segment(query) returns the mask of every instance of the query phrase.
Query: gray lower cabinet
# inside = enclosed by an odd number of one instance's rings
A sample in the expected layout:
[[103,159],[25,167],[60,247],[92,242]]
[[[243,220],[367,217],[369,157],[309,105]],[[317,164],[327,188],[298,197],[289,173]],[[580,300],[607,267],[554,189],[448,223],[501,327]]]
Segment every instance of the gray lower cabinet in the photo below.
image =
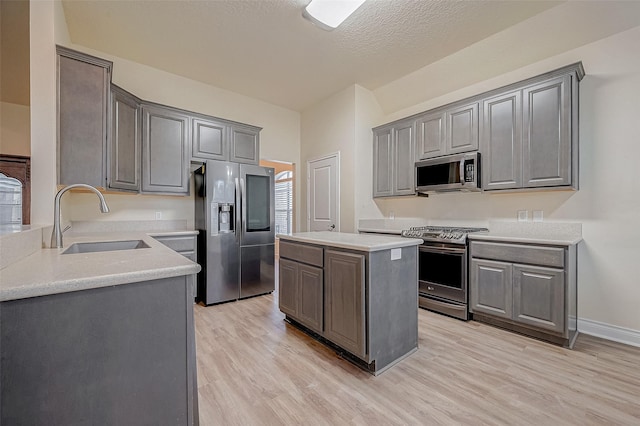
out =
[[535,82],[529,82],[514,90],[487,98],[482,101],[483,109],[481,153],[483,153],[483,190],[518,189],[555,187],[578,188],[578,83],[584,74],[581,66],[574,66],[561,75],[544,77]]
[[415,129],[413,120],[406,120],[387,127],[374,129],[374,141],[373,196],[377,197],[411,195],[415,195],[415,179],[414,175],[415,149]]
[[390,250],[363,252],[290,241],[280,238],[279,279],[279,307],[290,322],[300,325],[345,351],[347,356],[374,374],[381,372],[412,352],[417,348],[417,246],[401,248],[399,257],[391,261]]
[[577,266],[575,245],[564,247],[542,245],[507,243],[503,242],[473,241],[470,246],[471,259],[470,280],[470,309],[474,319],[489,322],[527,334],[571,347],[577,334],[576,322],[577,318]]
[[106,187],[106,159],[109,95],[112,63],[108,61],[58,46],[57,51],[57,76],[58,82],[57,129],[58,184],[65,185],[83,183],[98,187]]
[[190,157],[189,153],[190,117],[182,111],[160,105],[150,104],[142,104],[142,157],[143,163],[141,192],[152,193],[166,193],[189,194],[189,173]]
[[[153,238],[182,255],[193,262],[197,262],[197,235],[193,235],[191,232],[187,234],[159,235],[153,235]],[[196,275],[192,275],[187,277],[193,289],[194,300],[197,300],[197,288]]]
[[365,259],[364,255],[325,249],[326,286],[325,295],[326,300],[325,307],[325,334],[328,339],[336,343],[356,356],[362,357],[366,356],[366,347],[365,324],[366,318],[365,305]]
[[199,423],[192,293],[186,276],[182,276],[4,302],[0,305],[0,425],[73,425],[86,424],[195,425]]
[[111,85],[110,129],[108,140],[108,173],[107,186],[111,189],[140,191],[141,137],[140,100],[117,86]]

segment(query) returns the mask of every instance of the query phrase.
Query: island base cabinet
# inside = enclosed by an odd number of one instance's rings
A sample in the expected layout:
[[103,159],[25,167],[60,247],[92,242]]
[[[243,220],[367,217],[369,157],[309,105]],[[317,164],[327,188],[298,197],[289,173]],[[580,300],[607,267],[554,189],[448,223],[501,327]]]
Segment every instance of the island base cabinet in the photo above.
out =
[[364,255],[325,249],[326,288],[325,295],[325,337],[347,350],[355,356],[362,357],[366,356],[365,337],[365,308]]
[[323,269],[285,259],[281,259],[279,263],[279,307],[281,311],[317,333],[322,333],[323,329]]
[[196,373],[192,293],[187,276],[156,280],[4,302],[0,303],[0,424],[59,425],[82,424],[166,424],[187,425],[198,424]]
[[344,357],[375,375],[379,374],[417,350],[418,341],[417,246],[397,248],[391,257],[391,249],[368,252],[286,241],[281,236],[279,268],[279,305],[287,321],[332,347]]

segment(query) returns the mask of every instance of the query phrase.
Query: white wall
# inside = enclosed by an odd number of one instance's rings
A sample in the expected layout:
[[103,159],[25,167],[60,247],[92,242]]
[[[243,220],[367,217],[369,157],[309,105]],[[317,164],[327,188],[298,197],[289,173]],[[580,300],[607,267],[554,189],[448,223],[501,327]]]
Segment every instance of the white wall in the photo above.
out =
[[55,33],[54,2],[31,1],[30,6],[30,80],[31,144],[31,224],[51,224],[53,220],[53,201],[56,189],[56,96],[55,67],[56,57],[54,41]]
[[[300,160],[300,113],[156,69],[102,52],[70,43],[62,8],[57,2],[56,16],[57,24],[55,32],[56,43],[112,61],[113,65],[112,81],[142,99],[262,127],[260,145],[262,159],[285,161],[298,164]],[[156,211],[161,211],[164,219],[183,219],[193,225],[193,197],[159,196],[135,196],[127,194],[105,194],[106,199],[110,206],[111,212],[105,215],[100,214],[95,205],[95,196],[91,194],[78,194],[74,193],[65,195],[64,206],[64,220],[154,220]],[[303,186],[298,183],[297,188]]]
[[[640,286],[637,279],[640,233],[640,191],[635,173],[640,152],[640,103],[637,98],[640,91],[640,26],[627,31],[535,63],[506,74],[455,91],[435,99],[426,99],[415,105],[388,114],[378,124],[389,121],[548,71],[581,60],[587,74],[580,85],[580,191],[538,192],[514,194],[445,194],[422,198],[398,198],[374,201],[386,217],[392,209],[396,216],[417,217],[434,220],[456,220],[469,221],[499,218],[516,219],[517,210],[544,210],[545,220],[582,222],[584,241],[579,250],[579,318],[640,331]],[[416,84],[425,85],[435,81],[426,69],[424,81],[417,82],[413,79],[399,80],[393,83],[395,97],[414,96],[419,89]],[[473,71],[471,64],[463,68],[438,69],[437,73],[457,78]]]
[[355,86],[351,86],[303,111],[301,118],[300,176],[305,179],[301,181],[301,192],[300,205],[301,216],[300,229],[307,230],[307,184],[306,180],[307,172],[307,161],[319,158],[335,152],[340,152],[340,221],[338,229],[343,232],[354,232],[355,228],[354,200],[355,140]]
[[22,105],[5,102],[0,102],[0,153],[5,154],[28,156],[30,155],[30,107],[27,105]]

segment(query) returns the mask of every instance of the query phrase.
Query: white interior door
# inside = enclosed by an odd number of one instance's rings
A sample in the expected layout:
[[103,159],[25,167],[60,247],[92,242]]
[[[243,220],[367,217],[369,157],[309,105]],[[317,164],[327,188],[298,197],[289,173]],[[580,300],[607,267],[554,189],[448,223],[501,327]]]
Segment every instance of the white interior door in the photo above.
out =
[[307,219],[307,229],[310,231],[339,231],[340,227],[339,222],[339,165],[340,161],[339,152],[324,157],[308,161],[307,164],[308,178]]

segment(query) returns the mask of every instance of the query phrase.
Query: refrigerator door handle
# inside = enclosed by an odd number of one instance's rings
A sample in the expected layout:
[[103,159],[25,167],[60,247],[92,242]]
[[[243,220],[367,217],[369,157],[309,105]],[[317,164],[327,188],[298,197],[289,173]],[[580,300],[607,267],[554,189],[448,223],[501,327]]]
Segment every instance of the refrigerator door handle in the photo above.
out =
[[241,186],[238,178],[235,178],[235,229],[236,239],[239,243],[240,239],[241,226],[240,228],[242,210],[241,206],[242,196]]
[[245,179],[241,178],[239,179],[240,185],[240,203],[241,207],[240,216],[240,231],[243,237],[246,230],[246,225],[245,210],[246,206],[244,205],[245,199],[244,200],[245,194],[245,187],[244,180]]

